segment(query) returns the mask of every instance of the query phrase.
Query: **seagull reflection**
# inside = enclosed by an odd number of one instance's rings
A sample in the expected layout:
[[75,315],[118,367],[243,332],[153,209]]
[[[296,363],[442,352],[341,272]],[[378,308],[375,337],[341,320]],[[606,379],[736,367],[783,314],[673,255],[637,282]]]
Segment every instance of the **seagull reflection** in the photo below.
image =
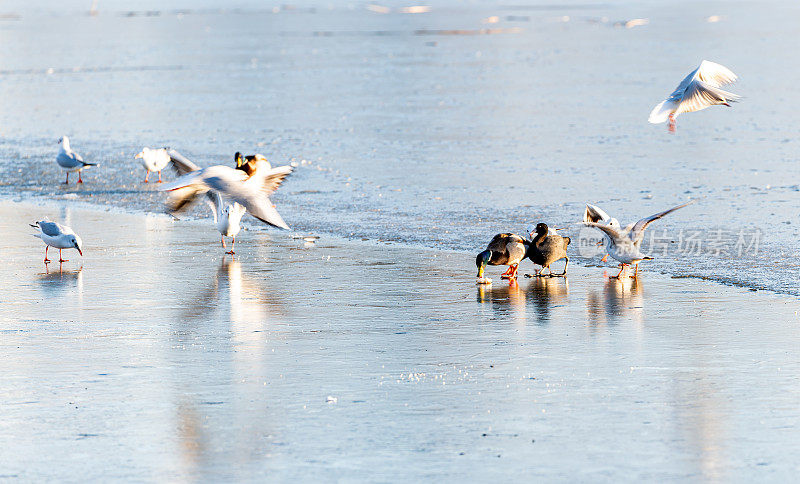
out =
[[[270,325],[287,311],[263,280],[251,276],[238,260],[225,256],[211,281],[193,298],[186,302],[186,313],[174,323],[181,328],[173,333],[190,351],[182,351],[176,356],[180,362],[174,378],[179,382],[175,410],[183,464],[189,474],[207,469],[233,462],[245,463],[262,458],[267,453],[274,427],[273,415],[252,402],[265,401],[270,390],[266,384],[253,384],[274,378],[275,369],[270,363],[273,341],[280,338]],[[206,388],[210,379],[218,390],[209,393]],[[208,374],[208,367],[214,367],[213,375]],[[187,328],[187,320],[195,325]]]
[[527,288],[527,294],[530,301],[536,310],[538,321],[542,323],[548,322],[550,318],[550,313],[552,308],[565,302],[567,298],[569,287],[568,278],[563,278],[538,277],[532,279]]
[[[82,296],[83,287],[82,266],[76,269],[70,270],[65,270],[63,264],[59,263],[57,271],[52,269],[45,263],[45,272],[39,274],[37,281],[41,290],[45,293],[48,298],[53,298],[62,296],[70,289],[75,289],[79,298]],[[72,290],[69,295],[73,295]]]
[[263,325],[270,314],[285,314],[284,306],[275,299],[272,292],[270,298],[265,297],[268,291],[253,281],[250,277],[243,273],[241,264],[237,259],[224,256],[222,261],[211,283],[186,305],[186,311],[184,315],[186,319],[199,319],[208,320],[215,312],[222,312],[221,316],[229,320],[233,326],[232,330],[238,334],[242,331],[264,330]]
[[642,323],[644,319],[643,299],[643,286],[640,278],[631,278],[613,279],[609,278],[605,282],[602,295],[595,290],[590,292],[587,299],[587,309],[592,326],[598,326],[604,324],[616,324],[621,317],[627,317],[637,323]]
[[525,292],[521,290],[517,282],[512,280],[508,285],[501,285],[495,286],[483,284],[478,285],[477,292],[477,301],[480,303],[489,303],[498,316],[513,316],[516,318],[525,320],[525,303],[526,297]]

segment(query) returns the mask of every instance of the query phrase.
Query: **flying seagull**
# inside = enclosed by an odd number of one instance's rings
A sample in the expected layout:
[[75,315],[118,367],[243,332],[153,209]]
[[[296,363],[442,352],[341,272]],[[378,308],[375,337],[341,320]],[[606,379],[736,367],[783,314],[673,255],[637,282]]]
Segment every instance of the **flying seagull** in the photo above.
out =
[[714,105],[724,105],[730,107],[729,102],[734,102],[740,99],[738,95],[722,90],[720,86],[730,84],[736,81],[737,77],[734,73],[724,66],[703,59],[700,66],[682,80],[680,84],[668,98],[656,106],[649,115],[649,123],[657,124],[669,121],[669,131],[674,133],[676,126],[675,118],[682,113],[698,111]]

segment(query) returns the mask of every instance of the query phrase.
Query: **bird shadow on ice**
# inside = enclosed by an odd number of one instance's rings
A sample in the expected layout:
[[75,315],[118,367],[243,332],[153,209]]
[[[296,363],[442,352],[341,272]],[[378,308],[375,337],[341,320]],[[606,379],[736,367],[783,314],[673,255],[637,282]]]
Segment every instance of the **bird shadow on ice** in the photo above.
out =
[[619,279],[609,278],[605,281],[602,291],[594,290],[590,291],[587,297],[587,310],[590,324],[595,327],[607,324],[614,325],[623,318],[629,318],[635,322],[640,323],[644,321],[644,301],[643,286],[640,279],[624,276]]

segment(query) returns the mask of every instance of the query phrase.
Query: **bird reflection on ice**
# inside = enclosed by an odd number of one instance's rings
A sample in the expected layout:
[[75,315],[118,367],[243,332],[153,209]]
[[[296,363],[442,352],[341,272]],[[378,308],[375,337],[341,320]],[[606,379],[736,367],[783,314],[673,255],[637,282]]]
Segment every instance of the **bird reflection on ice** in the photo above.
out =
[[67,295],[71,298],[75,298],[77,302],[82,302],[83,290],[83,265],[75,269],[67,269],[63,263],[58,263],[57,267],[50,267],[56,264],[44,264],[45,268],[44,272],[40,273],[37,281],[41,290],[45,293],[48,298],[56,298]]
[[538,277],[532,279],[527,288],[527,295],[536,312],[538,321],[541,323],[549,322],[551,310],[556,306],[566,303],[569,290],[569,283],[567,278],[557,277]]
[[640,278],[624,277],[620,279],[607,278],[603,287],[602,294],[595,290],[590,291],[587,298],[587,310],[590,323],[594,326],[617,323],[621,317],[628,318],[637,323],[642,323],[644,319],[644,307],[643,286]]
[[525,293],[516,281],[511,281],[508,283],[503,283],[495,286],[482,284],[478,285],[477,292],[477,301],[481,303],[489,303],[496,314],[500,317],[512,316],[518,320],[524,322],[526,313],[525,303],[526,299]]
[[[251,459],[260,460],[267,454],[274,428],[273,415],[252,402],[269,400],[269,383],[277,370],[268,364],[275,335],[271,324],[287,311],[262,280],[251,276],[238,260],[225,256],[210,283],[186,304],[184,316],[178,322],[182,330],[175,333],[189,350],[175,353],[179,359],[178,394],[175,405],[177,433],[186,471],[192,475],[221,462],[246,462]],[[211,394],[201,390],[212,379],[217,390]]]

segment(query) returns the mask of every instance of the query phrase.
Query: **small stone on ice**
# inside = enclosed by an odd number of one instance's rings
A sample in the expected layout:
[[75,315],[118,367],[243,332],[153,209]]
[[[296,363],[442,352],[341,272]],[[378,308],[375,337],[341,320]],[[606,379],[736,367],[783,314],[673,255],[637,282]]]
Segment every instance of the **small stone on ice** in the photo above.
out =
[[338,402],[338,398],[337,397],[329,396],[326,399],[326,403],[333,404],[337,403]]

